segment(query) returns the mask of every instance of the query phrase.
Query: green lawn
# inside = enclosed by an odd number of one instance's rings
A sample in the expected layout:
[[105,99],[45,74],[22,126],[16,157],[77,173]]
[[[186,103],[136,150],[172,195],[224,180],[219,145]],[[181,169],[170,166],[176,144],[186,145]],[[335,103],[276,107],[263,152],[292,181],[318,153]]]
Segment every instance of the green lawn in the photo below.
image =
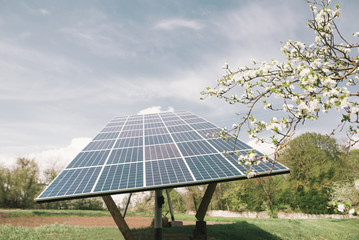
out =
[[[339,240],[359,239],[359,219],[326,219],[304,220],[272,219],[255,219],[227,218],[207,217],[207,221],[231,222],[231,224],[220,224],[207,226],[208,235],[215,238],[224,240],[229,239],[274,239],[278,240],[283,239],[293,240],[302,239],[326,239]],[[80,227],[59,225],[55,225],[33,228],[15,227],[8,225],[0,225],[0,239],[8,240],[17,239],[44,239],[48,240],[59,239],[84,239],[88,240],[111,239],[123,239],[117,228],[111,227]],[[110,216],[106,211],[60,211],[46,210],[46,212],[34,210],[24,210],[10,211],[0,210],[3,217],[26,216],[30,218],[37,215],[46,216]],[[168,228],[164,228],[164,239],[188,239],[192,232],[194,226],[183,226],[185,227]],[[147,240],[152,239],[153,231],[150,227],[145,229],[133,229],[136,239],[143,239]],[[194,220],[194,216],[177,214],[177,220]],[[131,216],[138,215],[143,216],[149,214],[132,213]]]

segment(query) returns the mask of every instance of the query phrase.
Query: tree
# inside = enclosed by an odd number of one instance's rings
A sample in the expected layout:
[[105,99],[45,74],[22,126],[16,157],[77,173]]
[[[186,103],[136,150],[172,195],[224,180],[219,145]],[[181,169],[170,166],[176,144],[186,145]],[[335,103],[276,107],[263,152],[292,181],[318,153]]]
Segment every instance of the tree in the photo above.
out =
[[[172,210],[176,212],[182,212],[182,213],[186,211],[186,206],[185,206],[183,198],[180,193],[179,193],[173,189],[169,189],[170,200],[171,202]],[[164,213],[168,213],[170,212],[169,207],[167,196],[167,195],[164,190],[164,194],[165,203],[162,207],[162,209]]]
[[31,159],[23,158],[18,158],[17,161],[16,167],[12,170],[6,168],[0,169],[0,206],[5,207],[28,208],[33,207],[34,203],[34,199],[40,191],[41,187],[39,183],[39,170],[37,165],[35,161]]
[[12,205],[11,202],[11,190],[12,186],[11,179],[11,172],[9,169],[5,168],[1,168],[0,171],[0,207],[9,207]]
[[328,206],[333,198],[332,190],[335,185],[343,181],[346,181],[351,174],[348,170],[348,162],[345,160],[346,156],[341,149],[334,138],[315,133],[305,133],[292,140],[282,152],[279,157],[280,162],[286,165],[291,169],[291,173],[288,179],[289,184],[288,188],[293,194],[288,203],[292,209],[297,209],[307,213],[326,213],[330,212]]
[[190,187],[186,187],[186,193],[182,195],[183,197],[183,202],[185,203],[187,211],[188,210],[194,210],[196,213],[201,202],[201,200],[204,195],[205,189],[206,189],[205,186],[192,186]]
[[[278,152],[288,144],[294,135],[299,124],[304,124],[309,120],[317,120],[332,110],[337,110],[343,115],[337,127],[333,129],[332,134],[345,129],[351,146],[359,141],[358,135],[359,127],[359,94],[357,87],[359,80],[359,66],[358,43],[350,43],[340,32],[335,22],[340,14],[340,8],[337,4],[333,9],[330,5],[331,0],[322,0],[318,1],[309,1],[309,6],[313,15],[312,19],[308,21],[307,25],[315,34],[314,43],[308,45],[298,41],[288,41],[280,48],[285,57],[285,61],[258,62],[251,59],[251,66],[245,66],[233,71],[226,62],[224,68],[227,74],[217,81],[217,86],[213,88],[209,87],[202,92],[203,98],[214,96],[224,100],[230,104],[242,104],[250,109],[244,114],[242,122],[233,125],[233,129],[229,130],[223,129],[222,134],[227,137],[229,132],[233,137],[237,137],[241,129],[248,124],[248,133],[250,138],[256,139],[258,143],[266,142],[274,145],[274,160],[278,158]],[[249,153],[245,156],[239,156],[239,160],[249,165],[256,162],[265,161],[268,156],[253,158],[253,153]],[[262,113],[263,108],[274,113],[280,118],[273,117],[267,121],[259,120],[258,113]],[[264,136],[266,131],[270,131],[270,137]],[[359,37],[359,32],[355,32],[353,37]]]
[[343,174],[345,166],[343,159],[344,157],[335,139],[316,133],[305,133],[294,139],[290,142],[285,150],[280,155],[280,161],[291,169],[291,178],[297,181],[298,184],[308,187],[318,188],[339,179],[344,178]]

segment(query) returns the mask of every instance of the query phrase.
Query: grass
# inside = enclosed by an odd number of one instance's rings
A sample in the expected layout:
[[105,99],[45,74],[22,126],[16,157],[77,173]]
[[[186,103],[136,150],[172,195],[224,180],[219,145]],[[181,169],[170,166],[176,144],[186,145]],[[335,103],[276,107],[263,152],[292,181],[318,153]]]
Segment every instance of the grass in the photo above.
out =
[[118,229],[113,227],[80,227],[76,226],[56,225],[52,225],[39,227],[35,228],[15,227],[8,225],[0,225],[0,240],[18,240],[22,239],[31,240],[56,240],[60,239],[65,240],[75,239],[84,240],[98,239],[105,240],[119,239],[120,240],[124,239]]
[[[301,239],[306,239],[349,240],[359,239],[359,219],[344,219],[339,220],[327,219],[305,220],[264,219],[237,219],[237,221],[231,224],[225,224],[211,225],[207,226],[207,231],[208,235],[216,239],[249,239],[254,240],[267,239],[278,240]],[[58,225],[53,225],[34,228],[16,227],[8,225],[0,225],[0,239],[8,240],[27,239],[31,240],[80,239],[88,240],[107,239],[124,239],[116,227],[85,227]],[[192,234],[193,226],[183,226],[185,227],[163,228],[164,240],[169,239],[187,239]],[[149,228],[143,229],[132,229],[136,239],[143,240],[153,239],[153,229]]]
[[[79,217],[102,217],[106,216],[107,217],[111,216],[110,212],[107,210],[62,210],[42,209],[0,209],[0,216],[5,217],[32,217],[36,216],[49,217],[70,217],[74,216]],[[137,213],[129,212],[125,215],[128,216],[144,216],[153,217],[153,213]]]
[[[276,240],[303,239],[307,239],[350,240],[359,239],[359,219],[313,219],[309,220],[271,219],[254,219],[211,217],[206,217],[206,221],[231,222],[231,224],[225,224],[207,225],[207,231],[208,235],[218,240],[235,239],[272,239]],[[88,240],[109,239],[124,239],[116,227],[84,227],[60,225],[53,225],[34,228],[16,227],[8,225],[0,225],[0,240],[5,239],[9,240],[16,239],[42,239],[50,240],[57,239],[84,239]],[[86,211],[64,210],[0,210],[1,217],[64,216],[110,216],[107,211]],[[164,239],[187,239],[192,233],[194,226],[183,226],[185,227],[163,228]],[[137,239],[143,239],[147,240],[153,238],[153,228],[146,228],[144,229],[132,229]],[[194,220],[194,215],[176,214],[176,220]],[[150,213],[131,213],[132,216],[150,216]]]

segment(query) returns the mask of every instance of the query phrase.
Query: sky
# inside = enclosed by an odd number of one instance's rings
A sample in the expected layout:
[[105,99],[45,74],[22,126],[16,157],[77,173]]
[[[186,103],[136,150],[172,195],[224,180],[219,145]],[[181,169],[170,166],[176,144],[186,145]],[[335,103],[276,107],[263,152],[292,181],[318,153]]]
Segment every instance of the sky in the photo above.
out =
[[[307,4],[300,0],[244,0],[240,1],[232,0],[218,1],[212,0],[136,1],[100,0],[24,1],[0,0],[0,166],[10,167],[18,157],[30,157],[35,159],[42,168],[56,167],[62,168],[114,117],[163,110],[187,110],[197,114],[219,126],[230,126],[239,119],[235,113],[243,113],[246,109],[238,105],[231,106],[216,99],[200,100],[200,92],[208,86],[215,87],[216,81],[225,73],[221,67],[225,61],[236,67],[247,65],[250,59],[262,60],[281,59],[280,45],[288,39],[312,43],[314,34],[305,26],[311,15]],[[343,10],[338,26],[348,35],[357,31],[359,2],[355,0],[338,1]],[[334,115],[308,127],[304,131],[325,131],[338,118]]]

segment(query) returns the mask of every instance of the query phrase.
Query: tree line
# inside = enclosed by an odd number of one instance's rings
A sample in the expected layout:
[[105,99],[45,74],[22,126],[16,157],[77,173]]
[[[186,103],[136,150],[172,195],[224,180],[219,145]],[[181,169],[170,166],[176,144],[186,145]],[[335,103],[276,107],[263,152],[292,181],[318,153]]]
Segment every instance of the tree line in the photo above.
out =
[[[359,197],[358,185],[359,181],[359,150],[346,151],[334,138],[315,133],[306,133],[292,140],[284,150],[280,152],[279,161],[290,168],[290,174],[219,183],[213,197],[209,208],[213,210],[225,210],[238,212],[245,211],[267,211],[274,215],[279,211],[311,213],[318,214],[344,212],[353,209],[358,209]],[[44,178],[40,178],[40,172],[35,159],[19,158],[14,168],[0,168],[0,208],[37,208],[60,209],[103,209],[103,204],[101,198],[88,198],[38,204],[33,201],[47,185],[56,177],[57,173],[53,168],[43,173]],[[175,191],[170,191],[171,201],[175,211],[182,212],[190,210],[196,211],[200,203],[205,190],[205,186],[186,187],[186,193],[179,193]],[[136,203],[136,211],[152,211],[153,204],[150,196],[141,202]],[[168,210],[165,204],[164,211]]]

